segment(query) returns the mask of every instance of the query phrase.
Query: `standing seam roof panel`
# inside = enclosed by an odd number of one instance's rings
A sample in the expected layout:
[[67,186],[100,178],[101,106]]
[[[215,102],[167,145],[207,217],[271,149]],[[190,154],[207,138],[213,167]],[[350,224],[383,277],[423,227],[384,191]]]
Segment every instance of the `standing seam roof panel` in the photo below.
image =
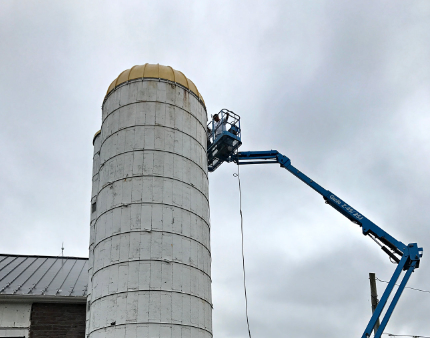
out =
[[16,260],[15,260],[10,263],[16,263],[14,264],[8,264],[2,272],[2,274],[0,277],[0,282],[3,282],[9,275],[15,271],[15,269],[19,268],[23,262],[24,263],[28,258],[29,257],[21,257]]
[[81,297],[82,296],[84,296],[86,292],[86,290],[88,286],[87,280],[88,278],[87,274],[88,272],[84,273],[86,272],[83,273],[85,267],[86,269],[87,265],[87,262],[83,262],[83,263],[77,278],[75,278],[75,282],[71,290],[70,291],[69,296],[76,292],[77,287],[81,286],[81,284],[83,284],[82,287],[83,287],[81,291],[82,293]]
[[[40,275],[37,275],[37,279],[34,280],[35,283],[34,283],[32,287],[29,291],[29,293],[33,293],[34,290],[38,290],[37,288],[39,284],[46,274],[51,268],[54,265],[55,261],[54,259],[54,262],[51,258],[47,258],[45,262],[42,264],[43,266],[46,262],[46,265],[43,270],[40,271]],[[39,289],[42,290],[43,288]]]
[[116,85],[118,85],[127,81],[128,81],[130,70],[131,69],[126,69],[128,70],[123,71],[120,75],[117,80]]
[[[0,268],[0,276],[4,275],[3,274],[3,270],[6,268],[16,260],[20,258],[21,257],[6,257],[9,259],[5,260],[4,261],[4,266]],[[3,261],[1,262],[3,263]]]
[[[59,294],[63,293],[63,289],[70,286],[68,282],[67,284],[66,282],[71,272],[76,264],[76,261],[74,261],[71,268],[70,269],[65,277],[63,281],[59,287],[59,291],[56,292]],[[63,266],[65,265],[64,263]]]
[[159,66],[159,78],[161,78],[166,79],[170,81],[175,82],[175,77],[171,67]]
[[[31,258],[27,266],[21,267],[22,268],[21,272],[17,271],[18,273],[19,274],[15,274],[15,278],[8,283],[16,285],[14,286],[16,287],[12,290],[14,294],[20,289],[23,283],[21,282],[24,281],[26,276],[25,274],[26,270],[31,268],[33,264],[38,260],[34,258]],[[32,259],[34,260],[31,261],[31,259]]]
[[[40,265],[35,268],[36,269],[32,268],[33,272],[29,271],[29,272],[27,275],[27,279],[23,282],[21,287],[20,289],[22,294],[26,293],[25,290],[27,290],[27,294],[29,293],[32,288],[32,287],[29,287],[30,283],[29,281],[33,278],[34,279],[35,274],[39,271],[40,267],[47,261],[47,258],[44,259],[46,260],[40,259],[36,259],[35,262],[36,262]],[[34,286],[34,284],[32,285],[33,286]]]
[[[65,273],[67,273],[65,266],[68,262],[63,259],[58,258],[54,265],[55,266],[56,264],[60,264],[60,268],[56,269],[52,271],[55,275],[47,286],[46,289],[43,294],[52,295],[56,295],[60,285],[62,284],[63,278]],[[49,275],[47,276],[51,276],[53,275]]]
[[159,65],[151,64],[147,64],[145,68],[144,76],[142,77],[149,78],[160,78],[159,73]]
[[[0,285],[1,295],[14,295],[18,297],[21,295],[39,296],[44,294],[48,296],[61,296],[82,297],[86,296],[86,292],[88,279],[88,259],[69,257],[8,255],[0,254],[0,264],[3,263],[3,267],[0,271]],[[61,293],[56,291],[62,289]]]
[[[130,72],[129,79],[130,80],[138,79],[139,78],[143,78],[144,76],[144,72],[146,65],[146,64],[144,65],[137,65],[133,67],[132,68]],[[110,89],[110,87],[108,91],[109,93]]]

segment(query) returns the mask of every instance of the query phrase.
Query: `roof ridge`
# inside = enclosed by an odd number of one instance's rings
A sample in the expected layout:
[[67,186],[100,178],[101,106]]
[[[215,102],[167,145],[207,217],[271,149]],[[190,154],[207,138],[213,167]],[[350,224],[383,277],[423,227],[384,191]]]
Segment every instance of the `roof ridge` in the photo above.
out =
[[13,257],[24,257],[31,258],[29,257],[44,258],[54,258],[73,259],[78,259],[87,260],[90,258],[86,257],[67,256],[60,256],[38,255],[30,255],[12,254],[6,254],[0,253],[0,256]]

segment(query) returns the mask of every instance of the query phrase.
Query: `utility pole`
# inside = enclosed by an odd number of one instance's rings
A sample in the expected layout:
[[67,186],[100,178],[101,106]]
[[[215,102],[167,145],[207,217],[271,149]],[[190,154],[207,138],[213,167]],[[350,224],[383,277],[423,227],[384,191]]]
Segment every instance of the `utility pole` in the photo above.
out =
[[[379,301],[378,300],[376,284],[376,280],[375,273],[369,273],[370,286],[371,296],[372,315],[375,310],[377,306]],[[374,333],[375,335],[377,331],[380,325],[380,324],[379,317],[374,327]]]

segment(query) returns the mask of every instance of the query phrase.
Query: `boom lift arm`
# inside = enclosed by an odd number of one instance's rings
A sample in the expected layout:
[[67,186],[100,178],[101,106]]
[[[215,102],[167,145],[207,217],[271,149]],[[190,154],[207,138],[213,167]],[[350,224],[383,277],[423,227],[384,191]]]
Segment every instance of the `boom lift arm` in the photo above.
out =
[[399,287],[390,303],[378,330],[375,334],[374,338],[380,338],[409,279],[414,269],[419,267],[420,259],[422,255],[423,248],[418,248],[417,243],[411,243],[407,245],[396,239],[390,235],[330,191],[325,189],[292,165],[290,159],[275,150],[269,151],[262,151],[240,152],[232,153],[227,157],[222,158],[221,163],[225,160],[227,162],[233,162],[239,165],[279,163],[282,168],[287,170],[322,196],[327,204],[331,206],[354,223],[360,226],[364,235],[369,235],[393,261],[397,262],[397,267],[386,288],[377,307],[374,312],[361,338],[369,338],[377,320],[380,316],[396,283],[402,272],[402,269],[406,271],[401,282]]
[[361,338],[370,337],[372,331],[385,306],[392,291],[403,270],[406,271],[396,292],[392,299],[380,325],[374,337],[380,338],[407,283],[412,273],[419,265],[423,250],[414,243],[406,245],[390,235],[330,191],[326,190],[307,176],[291,165],[290,159],[275,150],[267,151],[237,152],[242,143],[241,138],[240,116],[226,109],[222,109],[207,126],[207,147],[208,171],[213,172],[224,162],[233,162],[239,165],[279,163],[282,168],[287,170],[322,196],[327,204],[331,206],[354,223],[360,226],[364,235],[372,238],[397,266]]

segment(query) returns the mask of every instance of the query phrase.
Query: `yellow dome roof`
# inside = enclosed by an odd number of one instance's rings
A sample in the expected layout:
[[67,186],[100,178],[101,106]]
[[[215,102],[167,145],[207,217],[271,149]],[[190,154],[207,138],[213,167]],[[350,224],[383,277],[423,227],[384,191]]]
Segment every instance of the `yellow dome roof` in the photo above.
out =
[[202,97],[194,83],[189,79],[180,71],[176,70],[169,66],[165,66],[157,64],[147,64],[133,66],[132,68],[124,71],[112,82],[107,91],[106,96],[119,85],[130,80],[138,79],[143,78],[149,78],[164,79],[173,82],[177,83],[187,88],[199,97],[200,100],[204,103],[203,97]]

